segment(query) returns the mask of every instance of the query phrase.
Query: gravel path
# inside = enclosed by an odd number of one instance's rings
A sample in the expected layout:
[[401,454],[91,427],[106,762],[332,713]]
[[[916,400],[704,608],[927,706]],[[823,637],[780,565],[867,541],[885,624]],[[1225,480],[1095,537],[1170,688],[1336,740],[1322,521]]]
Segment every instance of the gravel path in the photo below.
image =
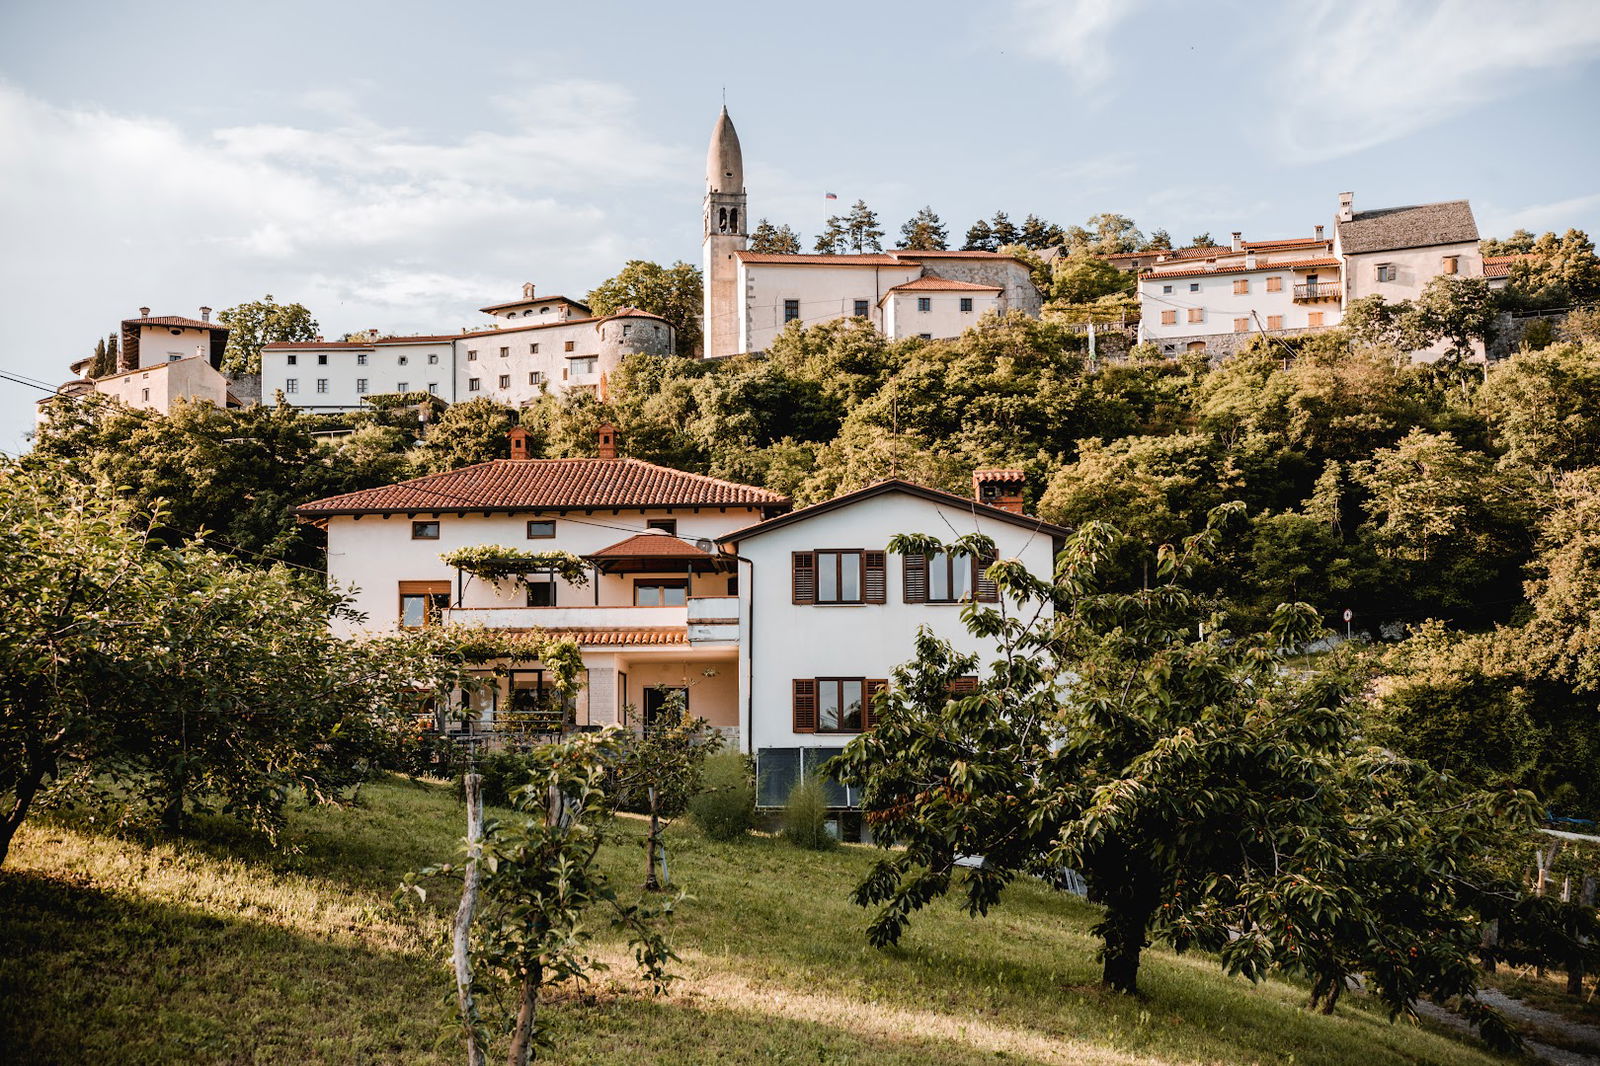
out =
[[[1508,1018],[1519,1023],[1526,1033],[1530,1031],[1541,1036],[1555,1036],[1563,1040],[1586,1045],[1596,1050],[1584,1052],[1553,1046],[1532,1038],[1524,1040],[1528,1052],[1542,1061],[1557,1066],[1590,1066],[1600,1062],[1600,1027],[1573,1021],[1554,1013],[1530,1006],[1493,988],[1483,987],[1478,991],[1482,1002],[1500,1011]],[[1453,1012],[1426,1001],[1417,1001],[1418,1013],[1454,1029],[1470,1031],[1469,1024]]]

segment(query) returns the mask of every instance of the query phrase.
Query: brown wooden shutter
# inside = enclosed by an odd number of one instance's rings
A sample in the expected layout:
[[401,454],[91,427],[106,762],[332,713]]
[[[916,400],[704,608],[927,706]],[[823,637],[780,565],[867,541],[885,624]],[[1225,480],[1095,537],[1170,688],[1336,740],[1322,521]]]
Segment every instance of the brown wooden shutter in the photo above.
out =
[[792,557],[792,603],[797,604],[812,604],[816,603],[817,581],[817,569],[816,554],[813,550],[806,552],[793,552]]
[[886,554],[882,551],[864,551],[863,556],[864,575],[863,588],[863,603],[882,604],[887,602]]
[[964,676],[949,680],[946,691],[953,697],[964,697],[978,692],[978,679],[974,676]]
[[903,556],[902,564],[903,570],[903,602],[908,603],[926,603],[928,598],[928,566],[926,556],[919,554],[908,554]]
[[863,730],[872,729],[877,723],[877,713],[876,704],[877,698],[887,689],[887,679],[865,679],[864,685]]
[[984,576],[986,569],[997,560],[994,555],[989,555],[975,559],[974,597],[977,602],[991,603],[998,602],[999,598],[998,588],[994,581]]
[[793,679],[792,686],[793,731],[797,733],[815,733],[817,726],[817,684],[815,679]]

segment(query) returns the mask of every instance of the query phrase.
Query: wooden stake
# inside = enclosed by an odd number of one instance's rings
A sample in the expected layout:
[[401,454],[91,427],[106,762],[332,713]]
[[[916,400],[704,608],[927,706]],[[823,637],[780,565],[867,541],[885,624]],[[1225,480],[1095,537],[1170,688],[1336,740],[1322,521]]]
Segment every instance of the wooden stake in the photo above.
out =
[[472,971],[469,950],[469,937],[479,889],[479,862],[482,834],[481,774],[469,773],[464,776],[468,823],[467,843],[468,853],[462,895],[453,924],[452,953],[457,986],[458,1004],[464,1026],[469,1066],[486,1066],[485,1050],[478,1044],[476,1024],[477,1017],[472,988]]

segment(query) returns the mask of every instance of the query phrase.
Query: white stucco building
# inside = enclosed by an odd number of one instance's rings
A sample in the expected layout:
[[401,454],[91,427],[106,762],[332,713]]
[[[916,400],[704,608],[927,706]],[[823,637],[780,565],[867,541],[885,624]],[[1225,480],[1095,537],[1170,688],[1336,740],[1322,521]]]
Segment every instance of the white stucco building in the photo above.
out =
[[[725,107],[717,119],[708,150],[706,193],[703,206],[704,354],[708,359],[765,350],[791,321],[810,326],[850,317],[866,319],[890,338],[919,337],[934,339],[957,337],[986,311],[1018,310],[1037,317],[1043,302],[1027,264],[1010,256],[984,251],[893,250],[858,254],[783,254],[751,251],[748,247],[749,214],[740,143]],[[904,288],[927,280],[920,289]]]
[[390,337],[364,342],[272,342],[264,346],[261,354],[263,403],[271,406],[280,402],[318,412],[331,413],[361,409],[368,395],[414,392],[426,392],[450,403],[456,399],[455,336],[420,336],[416,337]]

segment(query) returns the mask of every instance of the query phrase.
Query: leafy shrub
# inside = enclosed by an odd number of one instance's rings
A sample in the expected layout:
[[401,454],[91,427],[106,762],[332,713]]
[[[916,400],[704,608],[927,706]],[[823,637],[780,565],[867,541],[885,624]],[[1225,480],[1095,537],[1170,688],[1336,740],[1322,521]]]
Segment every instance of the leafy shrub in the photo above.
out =
[[[531,765],[529,753],[510,751],[480,753],[475,762],[475,768],[482,778],[482,798],[485,805],[508,807],[513,806],[511,792],[529,782]],[[465,799],[464,775],[457,775],[456,780],[456,791],[458,798]]]
[[799,847],[820,851],[832,848],[837,841],[827,828],[827,801],[821,778],[809,775],[800,780],[791,791],[782,815],[782,835],[791,843]]
[[689,800],[689,810],[694,820],[709,838],[716,840],[731,840],[742,836],[753,827],[755,819],[754,803],[755,794],[749,759],[735,750],[725,750],[709,757],[705,762],[702,779],[702,791]]

